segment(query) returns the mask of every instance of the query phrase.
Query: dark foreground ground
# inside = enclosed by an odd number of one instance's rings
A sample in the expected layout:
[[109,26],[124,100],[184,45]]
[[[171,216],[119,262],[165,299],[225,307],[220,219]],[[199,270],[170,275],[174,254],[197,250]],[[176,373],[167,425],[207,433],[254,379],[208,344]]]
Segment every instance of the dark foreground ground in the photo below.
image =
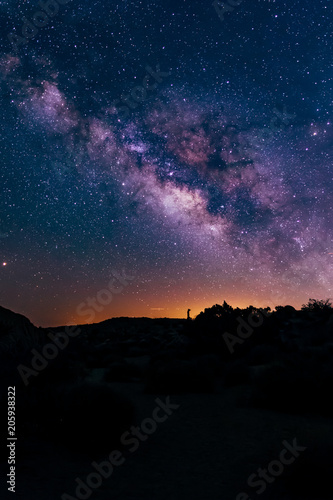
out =
[[[220,500],[224,499],[321,500],[333,498],[332,473],[333,468],[332,395],[333,318],[331,310],[299,311],[285,308],[273,313],[258,310],[232,311],[226,308],[209,310],[194,321],[163,319],[159,320],[119,318],[98,324],[81,327],[78,335],[66,338],[65,329],[36,329],[28,321],[1,309],[2,330],[0,339],[1,367],[1,498],[14,498],[14,494],[7,491],[7,386],[16,386],[16,497],[27,500],[88,498],[106,500]],[[120,451],[112,456],[118,465],[110,466],[110,455],[115,449]],[[44,347],[58,341],[58,350]]]

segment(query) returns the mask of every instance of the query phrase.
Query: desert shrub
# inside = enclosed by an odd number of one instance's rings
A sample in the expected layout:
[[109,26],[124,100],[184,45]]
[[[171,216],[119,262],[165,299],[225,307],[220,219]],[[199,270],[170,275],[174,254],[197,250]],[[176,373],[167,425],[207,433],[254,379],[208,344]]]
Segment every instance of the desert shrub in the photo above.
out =
[[210,373],[212,377],[221,376],[224,372],[224,364],[220,356],[213,354],[204,354],[206,355],[196,356],[196,363],[200,372]]
[[324,327],[323,329],[323,324],[320,324],[313,328],[313,330],[310,329],[308,333],[308,343],[313,346],[322,346],[328,342],[329,342],[330,338],[329,332],[325,331]]
[[110,355],[108,351],[103,347],[105,346],[97,346],[91,345],[88,351],[86,351],[85,356],[85,363],[87,367],[91,369],[96,368],[105,368],[107,365],[107,360]]
[[157,363],[166,362],[170,362],[174,360],[189,360],[189,359],[194,357],[194,356],[187,352],[178,348],[179,349],[172,347],[171,348],[167,348],[161,349],[158,351],[152,354],[151,359],[151,364],[153,365]]
[[250,370],[247,364],[243,360],[236,359],[235,361],[227,363],[224,370],[224,385],[229,387],[239,385],[245,384],[250,382]]
[[250,366],[263,365],[270,363],[277,357],[278,353],[278,349],[274,346],[268,344],[263,344],[255,347],[247,354],[247,362]]
[[326,364],[330,364],[332,357],[332,352],[331,354],[327,345],[323,346],[318,346],[310,347],[306,346],[299,350],[303,360],[312,364],[319,363]]
[[283,412],[298,413],[303,412],[328,416],[333,416],[332,408],[329,401],[329,396],[333,382],[333,370],[330,364],[325,365],[318,359],[304,360],[297,356],[291,356],[285,358],[281,363],[269,366],[259,372],[254,378],[254,385],[251,398],[251,403],[255,406],[272,409]]
[[316,299],[312,299],[310,298],[307,304],[303,304],[301,308],[302,311],[319,312],[327,312],[331,313],[332,311],[332,304],[329,299],[323,300]]
[[148,373],[145,391],[151,393],[165,393],[167,394],[189,392],[196,393],[203,393],[212,392],[214,389],[215,373],[209,367],[205,367],[195,359],[191,360],[173,359],[174,360],[156,362],[152,365]]
[[117,381],[121,382],[129,381],[135,377],[138,377],[142,374],[136,365],[129,363],[124,360],[121,361],[118,361],[110,364],[105,374],[104,379],[107,382],[113,382]]

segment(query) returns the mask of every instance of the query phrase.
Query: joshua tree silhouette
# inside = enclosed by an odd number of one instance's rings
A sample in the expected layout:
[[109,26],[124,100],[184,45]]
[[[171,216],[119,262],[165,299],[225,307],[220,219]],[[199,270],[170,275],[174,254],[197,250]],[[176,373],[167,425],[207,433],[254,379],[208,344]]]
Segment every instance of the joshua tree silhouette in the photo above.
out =
[[190,314],[191,309],[188,309],[187,312],[187,319],[190,320],[191,319]]

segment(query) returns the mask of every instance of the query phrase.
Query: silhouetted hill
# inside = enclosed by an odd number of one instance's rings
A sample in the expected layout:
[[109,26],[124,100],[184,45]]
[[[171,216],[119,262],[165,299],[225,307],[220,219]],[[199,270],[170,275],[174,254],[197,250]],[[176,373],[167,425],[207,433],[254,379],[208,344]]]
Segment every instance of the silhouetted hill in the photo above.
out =
[[1,306],[0,307],[0,337],[7,333],[18,332],[20,331],[27,334],[30,332],[34,331],[36,327],[33,325],[29,319],[22,315],[14,312]]
[[[239,489],[248,488],[246,481],[250,474],[278,457],[285,439],[292,444],[296,436],[298,444],[310,450],[299,461],[296,468],[288,468],[275,484],[268,484],[266,498],[272,500],[330,500],[328,475],[333,466],[332,409],[330,398],[333,381],[333,311],[329,301],[311,301],[298,310],[291,306],[278,306],[273,312],[268,308],[233,308],[226,303],[208,308],[192,320],[160,318],[113,318],[97,324],[38,329],[24,316],[0,307],[0,404],[6,407],[8,386],[16,386],[16,413],[19,421],[20,479],[25,499],[60,499],[65,490],[74,495],[76,477],[87,477],[87,463],[102,461],[114,449],[121,450],[128,462],[98,492],[101,500],[112,498],[165,500],[195,498],[199,499],[238,498]],[[120,436],[140,428],[144,435],[137,454],[129,451]],[[157,401],[168,400],[179,407],[165,423],[159,409],[156,423],[152,418]],[[165,492],[168,484],[187,484],[187,495],[178,497]],[[7,452],[4,446],[0,452],[0,467],[7,468]],[[4,425],[0,429],[0,440],[6,441]],[[56,469],[57,475],[51,489],[49,481]],[[153,498],[149,493],[152,484],[154,489]],[[305,482],[301,489],[300,480]]]

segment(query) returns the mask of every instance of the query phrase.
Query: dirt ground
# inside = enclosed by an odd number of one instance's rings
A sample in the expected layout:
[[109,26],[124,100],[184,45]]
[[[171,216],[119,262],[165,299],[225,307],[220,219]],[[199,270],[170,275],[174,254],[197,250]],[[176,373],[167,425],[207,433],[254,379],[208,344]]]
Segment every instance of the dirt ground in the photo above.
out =
[[[279,457],[285,439],[291,444],[296,437],[298,444],[308,448],[303,454],[310,453],[312,449],[332,443],[332,420],[320,417],[291,415],[249,407],[248,403],[249,385],[226,388],[220,384],[213,394],[184,394],[170,395],[170,402],[180,406],[163,422],[159,423],[156,430],[132,453],[127,449],[123,450],[125,463],[115,468],[111,476],[103,481],[100,487],[81,497],[102,500],[246,500],[240,493],[245,492],[250,500],[256,499],[289,500],[320,500],[333,497],[323,494],[319,487],[315,496],[310,490],[306,493],[302,487],[292,491],[287,480],[296,464],[286,465],[284,471],[269,485],[264,493],[257,494],[256,489],[246,484],[249,476]],[[64,492],[76,499],[75,489],[77,476],[83,480],[94,470],[91,463],[106,460],[108,455],[89,456],[72,452],[56,443],[33,439],[22,442],[18,438],[17,451],[20,461],[17,471],[17,497],[26,500],[60,500]],[[158,396],[164,402],[166,395],[145,394],[141,383],[112,383],[111,386],[129,396],[137,408],[136,420],[138,425],[146,418],[151,417]],[[7,467],[2,465],[2,478]],[[8,498],[13,498],[13,494],[8,493]],[[323,480],[319,477],[312,482]]]

